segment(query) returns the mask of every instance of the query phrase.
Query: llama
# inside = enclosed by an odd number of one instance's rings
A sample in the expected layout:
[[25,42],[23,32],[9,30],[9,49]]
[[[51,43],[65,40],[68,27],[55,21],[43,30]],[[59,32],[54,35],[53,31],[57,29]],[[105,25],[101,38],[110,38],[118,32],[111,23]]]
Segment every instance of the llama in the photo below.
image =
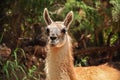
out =
[[43,13],[44,19],[47,25],[46,31],[48,36],[48,45],[47,43],[48,50],[47,54],[45,67],[46,73],[46,80],[120,80],[120,72],[117,70],[105,64],[103,65],[98,66],[84,67],[74,67],[73,62],[72,52],[72,48],[71,39],[67,32],[71,23],[73,19],[73,13],[72,11],[68,13],[66,17],[63,22],[59,21],[55,21],[55,23],[50,17],[47,8],[45,8]]

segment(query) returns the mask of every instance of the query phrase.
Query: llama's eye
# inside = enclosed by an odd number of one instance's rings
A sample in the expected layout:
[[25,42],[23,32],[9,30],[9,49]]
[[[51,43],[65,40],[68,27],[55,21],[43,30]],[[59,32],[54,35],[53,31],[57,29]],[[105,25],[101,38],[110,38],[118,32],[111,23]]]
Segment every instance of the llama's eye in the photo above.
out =
[[66,29],[64,28],[60,31],[63,33],[67,32],[66,31]]
[[50,32],[49,28],[46,28],[46,33],[49,34]]

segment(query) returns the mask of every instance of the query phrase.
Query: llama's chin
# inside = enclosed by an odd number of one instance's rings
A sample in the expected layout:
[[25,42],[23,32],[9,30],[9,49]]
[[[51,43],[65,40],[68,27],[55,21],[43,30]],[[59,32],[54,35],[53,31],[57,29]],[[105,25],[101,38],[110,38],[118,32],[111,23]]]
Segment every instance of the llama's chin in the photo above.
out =
[[55,47],[57,45],[55,44],[50,44],[50,47]]

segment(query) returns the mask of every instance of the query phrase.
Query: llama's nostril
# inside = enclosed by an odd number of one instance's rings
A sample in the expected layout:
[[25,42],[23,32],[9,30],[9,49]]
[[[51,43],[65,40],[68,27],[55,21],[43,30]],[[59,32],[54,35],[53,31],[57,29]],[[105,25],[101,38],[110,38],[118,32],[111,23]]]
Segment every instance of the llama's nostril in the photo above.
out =
[[55,37],[51,36],[50,39],[52,40],[54,40],[58,37]]

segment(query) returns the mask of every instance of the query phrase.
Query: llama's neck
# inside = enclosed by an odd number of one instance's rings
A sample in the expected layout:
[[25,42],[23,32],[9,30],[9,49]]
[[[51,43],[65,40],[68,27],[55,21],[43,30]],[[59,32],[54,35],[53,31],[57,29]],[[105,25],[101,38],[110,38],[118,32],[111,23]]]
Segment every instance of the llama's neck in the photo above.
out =
[[48,80],[76,80],[74,69],[73,62],[72,51],[72,47],[70,38],[67,34],[66,39],[65,45],[59,48],[50,48],[49,46],[49,48],[46,60],[46,72]]

